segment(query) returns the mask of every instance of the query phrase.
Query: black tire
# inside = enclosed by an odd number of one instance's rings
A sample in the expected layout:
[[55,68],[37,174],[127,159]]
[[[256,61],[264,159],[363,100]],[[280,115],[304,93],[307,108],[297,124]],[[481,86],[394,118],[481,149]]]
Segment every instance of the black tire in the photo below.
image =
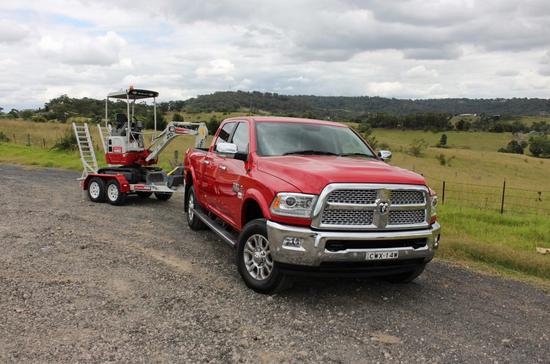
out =
[[[257,292],[263,294],[268,294],[280,291],[289,287],[291,283],[290,278],[282,273],[279,269],[277,263],[273,261],[270,253],[268,253],[264,256],[260,255],[256,257],[256,253],[265,253],[266,249],[259,251],[255,249],[254,254],[245,254],[245,249],[250,252],[250,246],[258,246],[258,244],[254,244],[255,237],[266,239],[259,245],[267,243],[267,251],[269,252],[269,244],[265,219],[256,219],[246,224],[239,237],[237,253],[237,264],[239,272],[245,283],[248,287]],[[269,268],[269,262],[271,262],[271,270],[265,278],[258,279],[257,276],[262,276],[262,272]],[[258,265],[256,259],[261,262]],[[247,246],[250,241],[251,245]]]
[[112,179],[107,183],[106,188],[107,202],[108,202],[113,205],[121,205],[125,202],[127,195],[126,193],[121,192],[119,183],[116,179]]
[[383,279],[391,283],[409,283],[416,279],[417,277],[421,275],[424,270],[426,266],[426,264],[421,264],[412,270],[407,272],[394,275],[386,276]]
[[87,194],[89,199],[94,202],[99,203],[105,202],[106,198],[106,188],[105,183],[102,178],[94,177],[90,179],[88,185]]
[[167,193],[155,192],[155,196],[158,200],[162,201],[166,201],[170,199],[172,197],[172,193]]
[[187,210],[186,212],[188,225],[191,230],[199,231],[197,230],[205,230],[206,226],[196,215],[193,210],[200,209],[200,206],[196,200],[194,189],[192,185],[188,191],[186,204],[187,206]]
[[152,192],[139,191],[135,193],[137,194],[137,196],[141,198],[149,198],[152,194]]

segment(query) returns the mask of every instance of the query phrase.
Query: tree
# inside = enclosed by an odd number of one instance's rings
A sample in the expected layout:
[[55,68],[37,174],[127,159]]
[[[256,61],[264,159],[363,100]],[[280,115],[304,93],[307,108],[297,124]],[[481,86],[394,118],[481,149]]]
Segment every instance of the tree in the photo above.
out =
[[8,116],[12,118],[19,118],[19,111],[16,109],[12,108],[8,113]]
[[550,140],[545,136],[537,136],[539,137],[534,137],[530,139],[529,150],[533,156],[538,157],[543,157],[547,158],[550,157]]
[[446,147],[447,145],[447,136],[446,134],[442,134],[440,138],[440,140],[438,146],[441,147]]
[[502,148],[499,149],[498,152],[506,153],[523,154],[524,152],[525,145],[515,140],[511,140],[506,147]]

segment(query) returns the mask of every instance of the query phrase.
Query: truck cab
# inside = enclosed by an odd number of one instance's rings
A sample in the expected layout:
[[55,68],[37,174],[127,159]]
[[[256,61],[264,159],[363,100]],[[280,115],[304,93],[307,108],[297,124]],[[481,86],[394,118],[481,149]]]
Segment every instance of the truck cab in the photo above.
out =
[[236,249],[238,270],[246,284],[257,292],[268,293],[286,286],[293,275],[381,276],[393,282],[408,282],[419,276],[439,245],[440,229],[436,213],[437,197],[419,174],[386,164],[389,152],[377,154],[360,135],[346,125],[319,120],[269,117],[242,117],[223,120],[209,148],[189,150],[186,154],[184,171],[187,221],[192,230],[210,228]]

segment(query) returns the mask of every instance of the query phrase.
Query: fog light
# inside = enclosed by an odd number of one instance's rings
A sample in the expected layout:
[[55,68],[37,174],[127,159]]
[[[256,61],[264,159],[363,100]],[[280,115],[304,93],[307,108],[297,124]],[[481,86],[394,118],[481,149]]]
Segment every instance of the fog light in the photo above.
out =
[[284,248],[293,249],[303,249],[303,240],[302,238],[294,237],[285,237],[282,244]]

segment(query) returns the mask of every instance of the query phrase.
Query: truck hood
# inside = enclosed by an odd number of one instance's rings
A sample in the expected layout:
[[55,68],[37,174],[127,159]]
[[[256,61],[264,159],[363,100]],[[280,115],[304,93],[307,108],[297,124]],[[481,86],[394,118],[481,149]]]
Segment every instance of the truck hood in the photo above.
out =
[[321,156],[281,156],[279,157],[261,157],[258,161],[258,169],[281,179],[293,185],[303,193],[319,194],[327,184],[334,183],[382,183],[426,185],[425,179],[419,174],[400,168],[389,165],[381,161],[355,157]]

